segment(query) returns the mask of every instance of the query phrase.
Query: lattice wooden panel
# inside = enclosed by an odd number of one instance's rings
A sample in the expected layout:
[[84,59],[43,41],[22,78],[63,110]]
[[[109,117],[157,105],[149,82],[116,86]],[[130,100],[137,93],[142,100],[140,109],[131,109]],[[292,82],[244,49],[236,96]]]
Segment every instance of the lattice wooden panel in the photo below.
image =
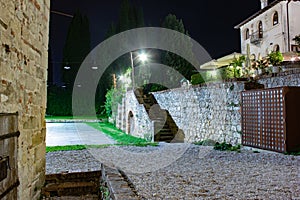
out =
[[285,121],[284,123],[285,115],[285,100],[284,102],[285,94],[285,88],[271,88],[273,89],[256,90],[252,91],[248,91],[242,92],[242,128],[243,132],[242,139],[242,143],[243,145],[281,152],[286,151],[286,146],[285,142],[286,138],[285,131]]

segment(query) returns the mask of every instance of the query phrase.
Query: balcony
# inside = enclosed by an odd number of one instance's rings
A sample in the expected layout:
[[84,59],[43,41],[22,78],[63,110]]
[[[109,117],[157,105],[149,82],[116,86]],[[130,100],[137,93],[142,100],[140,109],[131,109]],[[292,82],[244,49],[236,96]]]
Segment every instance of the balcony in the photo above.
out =
[[263,33],[258,31],[253,33],[250,35],[250,42],[255,45],[256,45],[260,44],[263,38]]

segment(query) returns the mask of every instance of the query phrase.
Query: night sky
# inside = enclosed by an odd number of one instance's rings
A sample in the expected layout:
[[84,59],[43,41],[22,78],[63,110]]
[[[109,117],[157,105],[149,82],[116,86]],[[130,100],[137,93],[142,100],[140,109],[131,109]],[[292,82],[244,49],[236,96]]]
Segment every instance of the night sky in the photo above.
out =
[[[212,58],[217,58],[233,52],[240,52],[240,35],[239,30],[234,29],[234,26],[238,24],[256,12],[260,10],[260,0],[217,0],[213,1],[177,0],[131,0],[132,4],[141,6],[143,9],[146,26],[159,26],[165,17],[169,14],[175,14],[177,18],[182,19],[186,29],[191,37],[206,49],[210,54]],[[103,41],[105,33],[109,25],[113,22],[117,22],[121,0],[99,1],[101,0],[51,0],[51,11],[58,11],[69,14],[73,14],[78,9],[82,13],[87,15],[90,21],[90,27],[92,47],[94,47]],[[62,60],[62,52],[71,18],[57,14],[51,12],[50,19],[50,44],[52,51],[52,61],[55,69],[59,68]],[[53,73],[57,75],[57,70]],[[55,81],[58,80],[56,76]]]

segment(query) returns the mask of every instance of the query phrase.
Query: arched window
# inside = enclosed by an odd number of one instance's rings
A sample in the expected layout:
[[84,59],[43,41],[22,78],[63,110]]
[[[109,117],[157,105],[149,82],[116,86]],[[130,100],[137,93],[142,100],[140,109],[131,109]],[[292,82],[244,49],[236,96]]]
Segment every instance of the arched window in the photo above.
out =
[[276,10],[275,13],[273,15],[273,26],[278,24],[279,22],[278,17],[278,13]]
[[248,27],[245,31],[245,40],[249,39],[250,35],[249,34],[249,30]]
[[134,129],[134,116],[131,110],[128,114],[128,120],[127,124],[128,122],[127,129],[127,133],[131,135],[132,133],[133,135]]
[[274,47],[274,51],[277,52],[281,51],[280,50],[280,46],[279,45],[275,45]]
[[258,25],[258,36],[259,38],[263,38],[263,28],[262,21],[260,21]]

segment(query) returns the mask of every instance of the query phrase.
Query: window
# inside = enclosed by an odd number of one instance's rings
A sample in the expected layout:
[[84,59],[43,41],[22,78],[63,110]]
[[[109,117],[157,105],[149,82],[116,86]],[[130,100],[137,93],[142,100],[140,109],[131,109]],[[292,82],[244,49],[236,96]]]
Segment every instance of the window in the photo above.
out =
[[278,22],[278,13],[276,10],[275,13],[273,15],[273,26],[278,24],[279,20]]
[[245,40],[249,39],[250,35],[249,34],[249,30],[248,27],[245,31]]
[[277,52],[281,51],[280,50],[280,46],[279,45],[275,45],[274,47],[274,51]]
[[263,26],[261,20],[258,25],[258,36],[259,38],[263,38]]

